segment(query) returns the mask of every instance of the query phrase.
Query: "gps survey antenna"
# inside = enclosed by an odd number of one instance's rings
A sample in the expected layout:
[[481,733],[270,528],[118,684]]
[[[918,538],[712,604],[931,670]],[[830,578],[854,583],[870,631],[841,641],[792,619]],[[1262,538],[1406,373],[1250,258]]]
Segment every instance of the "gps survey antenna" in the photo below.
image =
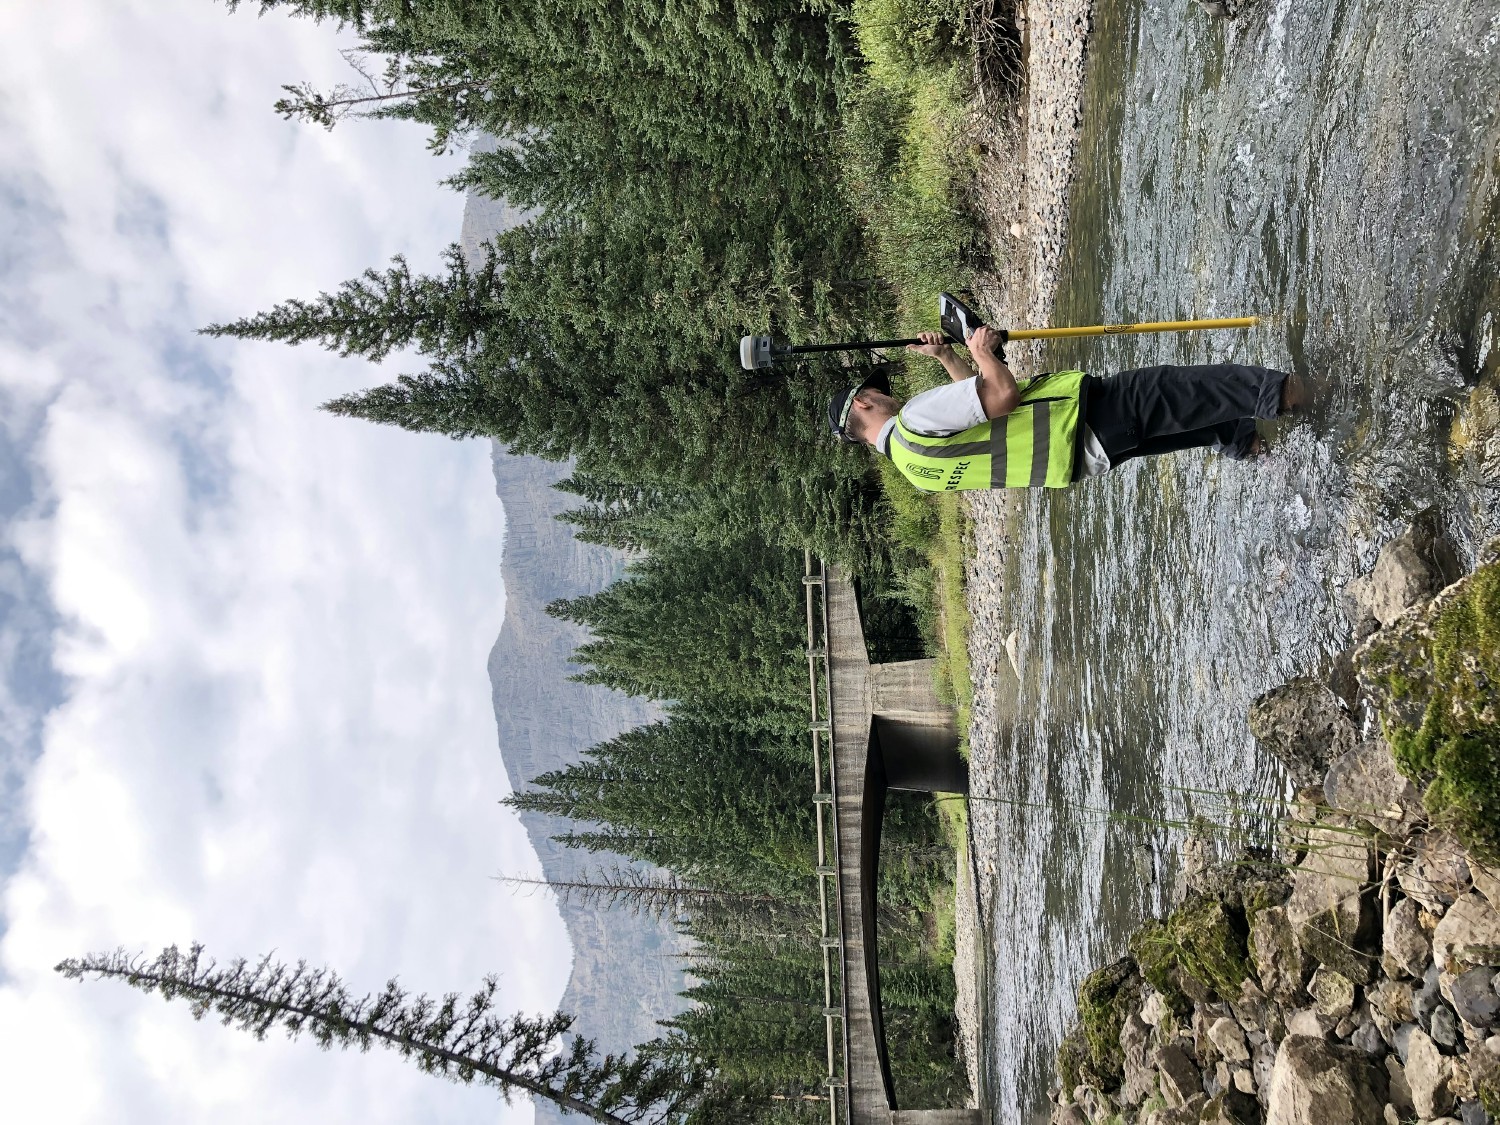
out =
[[[1259,324],[1259,317],[1247,317],[1115,324],[999,331],[1003,341],[1127,334],[1251,328]],[[923,343],[918,337],[795,346],[775,343],[770,335],[744,336],[740,343],[740,361],[745,370],[768,369],[780,358],[805,353],[872,350]],[[972,309],[947,292],[939,295],[939,321],[943,333],[950,343],[963,343],[983,322]]]

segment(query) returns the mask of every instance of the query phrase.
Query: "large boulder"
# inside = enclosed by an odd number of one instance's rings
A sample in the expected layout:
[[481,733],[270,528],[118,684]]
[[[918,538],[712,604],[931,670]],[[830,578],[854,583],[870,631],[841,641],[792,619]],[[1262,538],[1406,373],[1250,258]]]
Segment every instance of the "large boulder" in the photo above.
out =
[[1243,921],[1215,897],[1191,897],[1164,920],[1146,923],[1130,938],[1129,947],[1146,981],[1163,995],[1175,1012],[1186,1014],[1193,1004],[1240,996],[1242,984],[1251,974]]
[[1353,983],[1341,973],[1324,966],[1319,968],[1308,983],[1307,990],[1314,1000],[1317,1012],[1337,1022],[1352,1013],[1355,1001],[1355,988]]
[[1433,913],[1439,914],[1472,888],[1471,869],[1465,849],[1453,834],[1445,830],[1427,832],[1415,846],[1412,857],[1397,867],[1397,880],[1405,893]]
[[1199,1125],[1201,1112],[1207,1101],[1206,1095],[1200,1092],[1187,1102],[1177,1107],[1164,1107],[1154,1110],[1142,1120],[1142,1125]]
[[1182,1107],[1195,1097],[1202,1094],[1202,1080],[1200,1071],[1186,1052],[1174,1043],[1157,1051],[1156,1060],[1160,1089],[1168,1106],[1172,1108]]
[[1207,1037],[1220,1057],[1227,1063],[1234,1065],[1247,1064],[1250,1059],[1250,1054],[1243,1030],[1237,1021],[1228,1017],[1219,1017],[1207,1028]]
[[1500,1025],[1500,997],[1495,988],[1496,970],[1494,966],[1486,965],[1471,968],[1455,976],[1448,985],[1448,994],[1456,1014],[1473,1027],[1488,1029]]
[[1376,915],[1370,891],[1374,854],[1367,839],[1335,824],[1319,824],[1310,829],[1308,853],[1293,875],[1293,890],[1286,906],[1287,918],[1304,953],[1358,984],[1367,984],[1374,980],[1376,962],[1373,953],[1379,939]]
[[1396,837],[1406,837],[1424,818],[1421,796],[1411,781],[1398,772],[1395,761],[1386,743],[1379,739],[1366,741],[1333,761],[1323,781],[1324,798],[1331,807],[1357,816],[1377,830]]
[[1284,906],[1260,911],[1251,927],[1249,947],[1262,988],[1270,997],[1283,1004],[1297,1004],[1304,995],[1304,979],[1313,966],[1304,956]]
[[1259,1125],[1261,1118],[1260,1108],[1254,1096],[1230,1086],[1209,1100],[1200,1111],[1199,1125]]
[[1357,1049],[1336,1045],[1317,1038],[1289,1035],[1279,1046],[1268,1086],[1266,1124],[1273,1125],[1383,1125],[1388,1082],[1385,1070]]
[[1389,1081],[1388,1092],[1389,1103],[1394,1106],[1400,1118],[1405,1119],[1415,1115],[1415,1110],[1409,1085],[1406,1080],[1404,1065],[1396,1055],[1386,1055],[1385,1062]]
[[1120,1101],[1127,1107],[1139,1106],[1151,1093],[1156,1081],[1156,1072],[1150,1061],[1151,1049],[1151,1028],[1137,1012],[1131,1012],[1124,1021],[1120,1034],[1120,1044],[1123,1060],[1123,1082],[1119,1093]]
[[1471,854],[1467,859],[1473,885],[1496,909],[1500,909],[1500,866],[1488,865]]
[[1367,997],[1373,1010],[1383,1016],[1393,1025],[1399,1025],[1413,1021],[1413,990],[1410,983],[1392,980],[1384,980],[1368,992]]
[[1296,784],[1307,787],[1321,782],[1332,761],[1355,747],[1356,733],[1342,703],[1326,684],[1312,677],[1301,677],[1263,694],[1251,706],[1248,717],[1251,732],[1259,742],[1282,761]]
[[1199,6],[1208,16],[1218,19],[1233,19],[1242,11],[1252,4],[1255,0],[1198,0]]
[[1466,1059],[1470,1073],[1472,1084],[1481,1097],[1487,1096],[1495,1101],[1500,1101],[1500,1035],[1495,1035],[1478,1044],[1469,1053]]
[[1078,1022],[1059,1045],[1057,1055],[1058,1074],[1065,1090],[1080,1085],[1090,1085],[1106,1092],[1117,1090],[1124,1078],[1121,1034],[1129,1013],[1138,1009],[1143,986],[1133,960],[1127,957],[1092,972],[1081,983],[1078,995]]

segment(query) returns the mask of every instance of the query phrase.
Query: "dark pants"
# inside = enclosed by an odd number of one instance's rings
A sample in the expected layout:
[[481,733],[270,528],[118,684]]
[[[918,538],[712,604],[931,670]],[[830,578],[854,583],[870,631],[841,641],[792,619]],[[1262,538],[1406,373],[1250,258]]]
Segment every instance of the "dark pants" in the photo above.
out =
[[1277,417],[1286,373],[1254,366],[1226,365],[1160,366],[1123,371],[1112,377],[1091,379],[1087,392],[1085,418],[1114,466],[1133,457],[1166,453],[1188,448],[1210,447],[1238,460],[1247,456],[1256,433],[1255,420]]

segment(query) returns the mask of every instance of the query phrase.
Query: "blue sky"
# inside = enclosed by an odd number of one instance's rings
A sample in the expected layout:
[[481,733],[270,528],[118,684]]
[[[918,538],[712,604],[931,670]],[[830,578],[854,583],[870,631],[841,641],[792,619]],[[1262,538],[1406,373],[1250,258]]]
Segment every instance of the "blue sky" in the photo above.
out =
[[[283,83],[349,81],[333,27],[226,11],[209,0],[73,0],[0,6],[0,920],[0,1038],[8,1120],[68,1123],[496,1121],[495,1096],[426,1079],[391,1055],[324,1055],[309,1043],[257,1042],[117,985],[65,983],[50,970],[61,957],[119,946],[149,950],[199,939],[224,958],[268,951],[333,964],[357,987],[375,988],[394,973],[415,990],[463,990],[498,970],[507,1007],[550,1010],[563,992],[570,960],[566,935],[550,901],[501,894],[489,875],[537,869],[518,821],[495,802],[506,793],[484,663],[502,620],[503,511],[494,496],[487,447],[360,424],[316,411],[318,402],[393,374],[313,350],[200,339],[195,328],[318,291],[401,252],[420,268],[458,236],[463,201],[436,183],[454,164],[428,155],[416,127],[350,122],[331,133],[281,121],[270,109]],[[524,1105],[498,1119],[529,1121]]]

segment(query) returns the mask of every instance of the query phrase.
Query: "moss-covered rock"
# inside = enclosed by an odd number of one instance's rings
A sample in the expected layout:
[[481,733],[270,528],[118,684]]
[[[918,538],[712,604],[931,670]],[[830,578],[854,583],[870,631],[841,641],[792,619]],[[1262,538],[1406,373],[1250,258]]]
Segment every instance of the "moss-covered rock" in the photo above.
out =
[[1184,991],[1178,967],[1175,940],[1167,924],[1157,920],[1148,920],[1134,933],[1129,942],[1130,953],[1137,961],[1142,976],[1163,998],[1174,1013],[1183,1017],[1191,1012],[1193,1001]]
[[1194,896],[1162,922],[1148,922],[1131,938],[1130,949],[1145,980],[1158,990],[1177,1014],[1186,1014],[1194,1003],[1216,998],[1238,1000],[1243,982],[1252,975],[1246,943],[1247,929],[1242,915],[1218,899]]
[[1078,1022],[1065,1038],[1058,1051],[1058,1070],[1064,1089],[1070,1090],[1080,1084],[1092,1085],[1107,1091],[1119,1089],[1124,1077],[1124,1057],[1120,1042],[1122,1028],[1129,1014],[1140,1007],[1143,995],[1143,984],[1135,960],[1125,957],[1090,974],[1081,983],[1078,1000]]
[[[1489,861],[1500,860],[1500,563],[1491,561],[1367,641],[1355,656],[1360,679],[1378,713],[1400,770],[1425,788],[1424,801],[1435,819],[1452,827],[1475,854]],[[1485,554],[1493,560],[1497,545],[1492,544]]]
[[1284,905],[1290,895],[1290,882],[1283,877],[1272,880],[1258,880],[1245,886],[1241,893],[1241,901],[1247,929],[1253,925],[1256,918],[1262,910]]

